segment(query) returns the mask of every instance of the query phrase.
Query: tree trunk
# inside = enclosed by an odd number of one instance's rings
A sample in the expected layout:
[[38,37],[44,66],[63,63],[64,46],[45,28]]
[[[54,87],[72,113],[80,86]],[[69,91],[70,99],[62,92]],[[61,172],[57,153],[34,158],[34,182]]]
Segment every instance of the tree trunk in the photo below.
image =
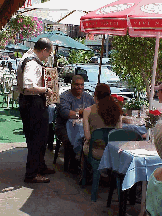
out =
[[143,70],[142,70],[141,74],[143,79],[146,86],[146,90],[148,99],[150,99],[150,83],[147,78],[146,75]]

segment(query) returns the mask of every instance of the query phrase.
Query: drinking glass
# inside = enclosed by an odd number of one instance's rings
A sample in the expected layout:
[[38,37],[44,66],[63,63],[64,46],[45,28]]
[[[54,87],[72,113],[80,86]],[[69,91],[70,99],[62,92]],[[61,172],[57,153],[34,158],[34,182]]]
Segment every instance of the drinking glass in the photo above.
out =
[[82,118],[83,118],[83,111],[85,107],[84,104],[79,104],[78,109],[79,107],[79,117]]

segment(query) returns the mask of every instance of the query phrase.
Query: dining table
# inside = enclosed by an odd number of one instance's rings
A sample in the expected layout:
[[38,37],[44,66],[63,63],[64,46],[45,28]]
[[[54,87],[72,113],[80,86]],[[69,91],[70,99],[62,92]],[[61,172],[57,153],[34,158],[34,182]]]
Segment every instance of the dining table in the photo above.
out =
[[66,124],[67,134],[70,141],[73,147],[75,153],[78,154],[80,152],[81,152],[83,145],[84,134],[83,123],[83,118],[80,118],[76,119],[69,119]]
[[[83,122],[83,118],[79,118],[77,119],[68,119],[67,123],[66,124],[67,134],[70,141],[73,147],[75,153],[79,152],[82,148],[84,136]],[[141,134],[143,134],[147,133],[147,130],[144,123],[144,118],[141,118],[127,117],[128,120],[130,120],[130,122],[129,124],[125,123],[122,124],[122,128],[127,129],[135,130],[136,131]]]
[[[125,175],[122,186],[122,191],[130,188],[137,182],[142,181],[142,192],[141,209],[140,216],[143,216],[145,209],[146,190],[147,182],[150,176],[154,170],[162,165],[162,160],[158,155],[154,145],[149,142],[151,141],[124,141],[126,142],[120,141],[115,142],[109,142],[106,146],[98,169],[102,172],[106,169],[112,169],[120,173]],[[70,141],[73,146],[74,152],[80,156],[81,151],[83,146],[84,133],[83,124],[83,119],[77,118],[79,119],[69,119],[66,124],[67,134]],[[137,131],[143,134],[148,132],[144,124],[144,121],[138,118],[131,117],[131,121],[133,118],[133,124],[123,124],[122,127],[126,129],[129,129]]]
[[145,212],[147,182],[155,169],[162,166],[162,160],[159,156],[153,143],[149,141],[112,141],[110,142],[109,142],[104,151],[98,169],[101,172],[106,169],[112,169],[112,170],[124,175],[124,179],[122,185],[122,190],[126,190],[130,188],[136,183],[140,181],[142,181],[142,192],[141,207],[140,216],[143,216]]

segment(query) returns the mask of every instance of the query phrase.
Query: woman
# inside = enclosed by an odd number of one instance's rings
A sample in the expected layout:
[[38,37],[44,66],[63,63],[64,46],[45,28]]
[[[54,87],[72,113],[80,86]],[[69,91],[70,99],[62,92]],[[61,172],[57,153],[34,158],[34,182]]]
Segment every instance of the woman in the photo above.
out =
[[[155,216],[159,216],[162,215],[162,167],[159,167],[153,172],[149,179],[149,181],[147,187],[146,203],[147,215]],[[162,120],[159,120],[156,125],[155,127],[154,136],[154,143],[159,156],[162,158]]]
[[[94,95],[95,104],[88,108],[84,109],[83,116],[83,125],[84,129],[85,141],[83,149],[85,155],[88,155],[89,147],[89,141],[91,137],[92,132],[98,128],[110,128],[108,127],[115,128],[121,128],[122,126],[121,120],[122,110],[120,107],[111,95],[111,91],[109,85],[101,83],[97,85],[95,90]],[[102,145],[102,142],[97,142],[99,143],[96,143],[94,148],[92,148],[92,152],[93,156],[95,159],[99,159],[102,157],[103,151],[105,147],[105,144]]]

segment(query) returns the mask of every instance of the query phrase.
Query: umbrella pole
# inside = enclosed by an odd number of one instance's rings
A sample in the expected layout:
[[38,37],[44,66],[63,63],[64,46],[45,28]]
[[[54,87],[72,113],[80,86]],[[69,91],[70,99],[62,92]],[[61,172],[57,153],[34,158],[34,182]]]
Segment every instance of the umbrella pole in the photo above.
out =
[[56,44],[54,55],[54,63],[53,67],[57,67],[57,56],[58,50],[58,46]]
[[157,65],[158,55],[159,45],[160,33],[158,33],[156,37],[155,53],[154,57],[154,61],[153,70],[151,84],[151,91],[150,95],[149,108],[151,111],[153,103],[154,89],[155,83],[156,71]]
[[100,79],[101,71],[102,61],[104,49],[104,45],[105,35],[103,35],[102,41],[101,52],[100,59],[99,70],[98,79],[98,83],[100,83]]

